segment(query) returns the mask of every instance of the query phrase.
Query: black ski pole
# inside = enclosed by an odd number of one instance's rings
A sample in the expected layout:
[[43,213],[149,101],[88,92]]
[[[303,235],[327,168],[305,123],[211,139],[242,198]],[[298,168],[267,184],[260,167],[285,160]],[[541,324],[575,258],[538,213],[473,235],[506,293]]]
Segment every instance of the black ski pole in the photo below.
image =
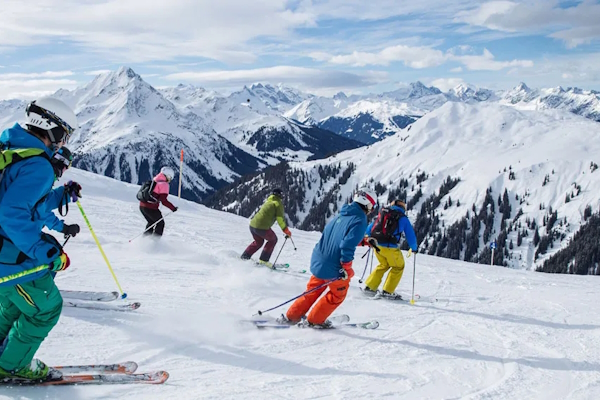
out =
[[298,250],[297,249],[294,242],[292,237],[290,235],[289,238],[290,239],[292,244],[294,247],[294,251]]
[[71,237],[71,235],[65,234],[64,236],[65,240],[63,244],[62,245],[63,248],[67,243]]
[[279,257],[288,239],[288,236],[286,236],[283,244],[276,258],[274,263],[273,264],[273,268],[274,268]]
[[[368,266],[371,249],[369,247],[369,250],[364,254],[367,255],[367,259],[365,265],[361,278],[359,279],[359,283],[363,284],[363,279],[365,275],[367,267]],[[364,258],[364,255],[363,256]]]
[[285,302],[280,304],[276,306],[263,311],[259,310],[257,314],[259,315],[263,315],[263,313],[269,312],[282,306],[305,295],[318,290],[328,285],[333,282],[343,278],[335,278],[330,280],[329,280],[318,286],[308,291],[306,291],[297,296],[290,299]]

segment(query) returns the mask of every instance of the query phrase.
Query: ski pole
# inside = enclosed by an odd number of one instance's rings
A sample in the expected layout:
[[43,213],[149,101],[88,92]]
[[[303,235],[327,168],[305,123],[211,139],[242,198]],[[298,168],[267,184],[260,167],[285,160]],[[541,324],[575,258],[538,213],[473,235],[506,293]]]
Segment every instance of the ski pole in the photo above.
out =
[[148,227],[142,232],[129,240],[129,242],[133,242],[132,241],[140,236],[141,236],[146,232],[151,229],[164,219],[167,216],[173,214],[173,211],[170,212],[166,214],[152,225]]
[[414,299],[415,283],[416,263],[416,254],[414,255],[413,264],[413,276],[412,291],[411,300],[410,302],[413,306],[415,303]]
[[258,315],[263,315],[263,313],[271,311],[280,307],[284,305],[305,295],[318,290],[342,278],[335,278],[330,280],[329,280],[318,286],[308,291],[306,291],[297,296],[290,299],[285,302],[278,305],[269,309],[262,311],[258,310]]
[[[363,283],[363,279],[365,275],[366,271],[369,261],[371,249],[370,249],[364,254],[367,255],[367,259],[365,265],[365,267],[362,274],[361,278],[359,279],[359,283]],[[364,258],[364,255],[363,256]]]
[[298,250],[297,249],[294,242],[292,237],[290,235],[289,238],[290,239],[292,244],[294,247],[294,251]]
[[5,277],[0,278],[0,284],[8,282],[12,280],[18,279],[18,278],[32,274],[49,268],[49,265],[41,265],[31,269],[12,274]]
[[71,237],[71,235],[65,234],[64,236],[65,240],[63,244],[62,245],[63,248],[67,243]]
[[373,261],[375,255],[373,252],[371,258],[370,270],[370,274],[372,273]]
[[127,297],[127,294],[123,292],[123,291],[114,272],[104,251],[100,244],[100,243],[95,233],[92,228],[90,223],[78,199],[76,203],[89,229],[102,255],[116,283],[121,294],[121,298],[124,299]]
[[282,246],[276,258],[274,264],[273,262],[273,267],[275,266],[278,259],[288,239],[288,237],[287,235]]

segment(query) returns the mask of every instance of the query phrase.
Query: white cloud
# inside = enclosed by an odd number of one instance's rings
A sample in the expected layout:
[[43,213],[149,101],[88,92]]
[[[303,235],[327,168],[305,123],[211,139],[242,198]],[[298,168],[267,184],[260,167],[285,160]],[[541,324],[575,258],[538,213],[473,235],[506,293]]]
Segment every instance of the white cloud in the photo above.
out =
[[445,92],[461,84],[465,85],[466,83],[463,79],[459,78],[439,78],[430,82],[430,85],[436,87]]
[[98,70],[87,71],[83,74],[90,76],[95,76],[111,72],[111,70],[105,69],[102,69]]
[[4,79],[0,74],[0,99],[15,99],[13,98],[30,99],[45,95],[49,95],[62,88],[67,89],[74,89],[77,85],[77,81],[66,79]]
[[496,61],[493,54],[486,49],[484,49],[483,55],[474,55],[452,56],[451,58],[462,63],[468,70],[481,70],[496,71],[512,67],[523,67],[527,68],[533,66],[533,61],[529,60]]
[[[427,47],[413,47],[401,45],[386,48],[376,53],[368,52],[355,52],[345,55],[330,55],[322,52],[309,54],[314,59],[320,61],[326,61],[333,64],[343,64],[360,67],[368,65],[381,65],[386,66],[393,62],[402,62],[407,66],[417,69],[435,67],[443,64],[449,61],[457,61],[461,63],[469,70],[487,70],[496,71],[511,67],[529,67],[533,66],[533,61],[527,60],[498,61],[489,50],[485,49],[481,55],[456,55],[454,49],[445,53],[439,50]],[[469,49],[463,48],[463,52]]]
[[0,80],[26,79],[43,78],[58,78],[65,77],[73,75],[73,71],[44,71],[46,72],[32,73],[8,73],[0,74]]
[[168,60],[179,56],[194,57],[205,57],[229,61],[246,62],[253,61],[256,56],[245,46],[246,42],[262,37],[286,37],[294,28],[314,25],[314,16],[306,12],[287,9],[287,0],[251,1],[234,0],[206,1],[182,0],[154,0],[150,5],[144,0],[111,1],[103,0],[31,0],[25,8],[20,0],[4,0],[2,4],[3,14],[8,15],[0,25],[0,45],[17,46],[51,43],[55,45],[57,40],[63,40],[85,46],[90,51],[103,54],[108,58],[117,59],[121,62],[130,61]]
[[463,71],[462,67],[459,66],[459,67],[452,68],[450,71],[456,73],[458,73]]
[[508,32],[537,32],[548,33],[550,37],[563,40],[568,47],[574,47],[600,39],[600,4],[589,0],[585,0],[572,7],[561,7],[557,0],[545,1],[522,2],[510,1],[493,1],[485,3],[475,9],[458,13],[455,21],[483,27],[490,29]]
[[205,86],[232,87],[259,81],[264,82],[295,84],[305,88],[339,88],[364,87],[386,82],[388,78],[387,72],[369,71],[359,74],[329,70],[323,70],[303,67],[283,66],[274,66],[276,67],[239,70],[206,71],[202,72],[183,72],[166,75],[167,80],[182,82],[195,82]]
[[[327,61],[333,64],[342,64],[356,66],[360,67],[368,65],[379,65],[388,66],[391,62],[400,61],[411,68],[426,68],[438,66],[444,63],[446,58],[442,51],[426,47],[414,47],[403,45],[388,47],[376,53],[366,52],[356,52],[346,55],[341,55],[329,56]],[[322,61],[325,57],[325,54],[319,53],[315,56]]]

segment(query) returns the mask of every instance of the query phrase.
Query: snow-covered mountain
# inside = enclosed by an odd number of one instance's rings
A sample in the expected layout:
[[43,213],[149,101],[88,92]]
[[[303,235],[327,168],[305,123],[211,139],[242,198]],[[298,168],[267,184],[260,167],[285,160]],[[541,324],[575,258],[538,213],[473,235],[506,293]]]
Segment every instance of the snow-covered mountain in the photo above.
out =
[[314,126],[308,126],[281,115],[294,104],[309,96],[281,85],[276,88],[270,85],[256,84],[226,96],[191,86],[180,85],[174,88],[163,89],[162,93],[183,112],[190,112],[203,118],[219,133],[244,151],[270,164],[275,164],[284,160],[306,160],[310,158],[321,158],[340,151],[359,147],[363,144],[347,138],[341,138],[333,133]]
[[556,109],[566,110],[593,120],[600,122],[600,92],[592,90],[585,90],[577,88],[567,88],[566,90],[561,87],[542,89],[531,89],[524,83],[520,83],[518,86],[502,94],[501,103],[505,104],[509,104],[522,109],[533,109],[537,110]]
[[289,218],[295,226],[304,229],[321,229],[325,223],[359,186],[368,185],[376,190],[382,204],[398,197],[407,200],[421,246],[421,252],[471,261],[489,262],[489,243],[495,239],[499,244],[494,263],[530,269],[540,265],[551,254],[563,246],[584,221],[584,211],[590,205],[595,211],[600,203],[600,172],[596,172],[600,151],[600,124],[562,110],[520,110],[515,107],[486,102],[470,104],[449,102],[427,114],[399,133],[370,146],[341,153],[328,159],[305,163],[292,163],[273,172],[262,174],[230,190],[219,192],[210,199],[207,205],[249,216],[261,201],[267,186],[286,187]]
[[[189,198],[197,199],[232,181],[235,177],[253,172],[265,165],[221,136],[201,117],[192,113],[182,113],[158,91],[148,84],[131,69],[122,67],[118,71],[99,75],[88,85],[72,91],[61,90],[55,95],[74,108],[77,113],[81,128],[75,134],[69,146],[78,153],[73,164],[78,167],[128,182],[139,183],[149,179],[164,165],[171,165],[176,171],[179,167],[179,155],[183,148],[185,158],[183,195]],[[178,187],[178,176],[173,186]]]
[[[253,173],[266,166],[287,160],[304,160],[324,157],[343,150],[357,148],[362,144],[315,127],[307,126],[283,117],[280,113],[290,107],[290,103],[304,99],[300,93],[284,86],[256,85],[226,97],[202,88],[181,85],[159,91],[146,82],[130,68],[123,67],[116,71],[99,75],[91,83],[72,91],[60,90],[54,94],[71,106],[77,113],[81,129],[77,130],[68,146],[78,154],[73,165],[127,182],[140,183],[149,179],[162,165],[169,165],[178,170],[181,149],[184,151],[183,185],[182,197],[199,200],[242,175]],[[0,101],[0,121],[5,126],[24,119],[25,103],[18,100]],[[179,176],[172,186],[178,188]]]

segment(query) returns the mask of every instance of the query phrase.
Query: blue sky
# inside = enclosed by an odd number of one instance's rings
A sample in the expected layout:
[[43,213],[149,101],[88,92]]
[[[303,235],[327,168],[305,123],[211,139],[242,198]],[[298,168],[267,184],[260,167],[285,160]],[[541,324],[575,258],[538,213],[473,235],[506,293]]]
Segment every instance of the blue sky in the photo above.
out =
[[3,0],[3,14],[7,15],[0,26],[0,98],[30,98],[62,88],[72,89],[91,80],[94,74],[124,65],[131,67],[154,86],[165,86],[188,83],[228,92],[254,82],[282,83],[318,94],[383,92],[417,80],[444,90],[463,82],[494,89],[513,87],[522,81],[533,87],[574,86],[600,90],[600,4],[597,0],[575,1],[534,0],[488,1],[456,0],[222,0],[218,1],[192,0],[109,0],[29,0],[25,8],[21,0]]

